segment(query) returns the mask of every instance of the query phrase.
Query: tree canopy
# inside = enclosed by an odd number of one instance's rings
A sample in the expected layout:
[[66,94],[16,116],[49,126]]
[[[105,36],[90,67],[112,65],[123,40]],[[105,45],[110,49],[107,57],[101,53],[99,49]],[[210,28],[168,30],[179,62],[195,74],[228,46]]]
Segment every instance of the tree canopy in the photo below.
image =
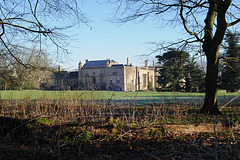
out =
[[178,51],[175,49],[169,49],[169,51],[164,53],[163,55],[159,55],[155,57],[158,59],[158,63],[160,63],[162,67],[159,71],[160,76],[158,78],[158,82],[161,87],[162,92],[163,91],[181,91],[192,92],[203,91],[204,72],[203,71],[197,64],[194,60],[194,59],[190,57],[189,53],[188,53],[184,51]]

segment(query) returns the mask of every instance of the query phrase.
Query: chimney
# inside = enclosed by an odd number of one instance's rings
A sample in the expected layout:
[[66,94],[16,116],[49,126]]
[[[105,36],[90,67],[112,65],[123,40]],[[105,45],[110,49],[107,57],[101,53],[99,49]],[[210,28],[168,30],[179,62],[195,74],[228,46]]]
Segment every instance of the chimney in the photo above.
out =
[[127,66],[129,66],[129,58],[127,56]]
[[110,58],[107,58],[106,60],[109,65],[111,64],[111,62]]
[[88,59],[86,59],[86,63],[88,63]]
[[155,68],[155,61],[153,61],[153,68]]
[[79,70],[82,68],[82,64],[80,60],[79,64],[78,68],[79,66]]
[[145,60],[145,66],[147,69],[148,65],[148,60]]
[[58,66],[58,70],[60,73],[61,69],[61,66]]

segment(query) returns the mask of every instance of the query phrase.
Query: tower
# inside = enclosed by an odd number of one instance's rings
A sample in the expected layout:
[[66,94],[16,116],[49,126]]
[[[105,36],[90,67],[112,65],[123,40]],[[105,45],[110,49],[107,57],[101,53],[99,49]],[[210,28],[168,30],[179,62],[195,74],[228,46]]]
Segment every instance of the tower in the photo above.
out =
[[106,62],[106,67],[110,67],[111,66],[110,61],[110,59],[107,59]]

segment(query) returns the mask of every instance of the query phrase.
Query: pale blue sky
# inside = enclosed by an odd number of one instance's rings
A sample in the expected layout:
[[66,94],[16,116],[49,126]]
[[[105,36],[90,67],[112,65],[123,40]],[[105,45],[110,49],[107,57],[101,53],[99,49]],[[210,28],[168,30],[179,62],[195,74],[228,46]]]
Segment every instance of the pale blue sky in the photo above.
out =
[[[152,45],[148,44],[150,42],[173,41],[179,39],[183,34],[182,28],[175,27],[175,28],[168,27],[160,28],[158,22],[150,21],[145,21],[141,23],[137,22],[129,22],[122,25],[110,23],[109,19],[113,18],[114,10],[114,6],[108,5],[101,5],[95,2],[95,0],[91,0],[89,1],[84,1],[81,7],[82,10],[87,16],[90,20],[89,24],[92,28],[92,31],[88,26],[82,25],[77,28],[73,28],[72,32],[78,35],[73,38],[77,40],[71,43],[68,51],[72,53],[66,59],[64,64],[59,64],[65,69],[70,71],[71,70],[77,69],[79,61],[85,62],[86,59],[91,60],[103,60],[109,58],[116,61],[120,63],[126,64],[127,58],[128,56],[130,61],[134,66],[144,66],[144,59],[140,59],[138,55],[149,54],[151,51]],[[149,64],[151,64],[154,59],[155,55],[152,55],[149,59]]]

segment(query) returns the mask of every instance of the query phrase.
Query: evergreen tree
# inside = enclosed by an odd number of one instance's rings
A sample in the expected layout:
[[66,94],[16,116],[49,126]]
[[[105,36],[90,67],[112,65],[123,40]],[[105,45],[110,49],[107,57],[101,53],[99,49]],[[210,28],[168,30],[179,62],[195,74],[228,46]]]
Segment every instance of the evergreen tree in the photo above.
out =
[[193,58],[190,63],[185,66],[185,79],[186,83],[185,84],[186,92],[204,92],[205,88],[204,80],[205,78],[205,74],[202,67],[201,69],[194,60]]
[[203,91],[204,87],[204,73],[202,69],[200,69],[194,60],[190,60],[190,56],[187,52],[183,51],[178,51],[174,49],[168,49],[170,50],[162,55],[155,56],[158,58],[158,63],[162,64],[162,69],[158,72],[160,72],[160,76],[158,78],[158,83],[160,84],[162,92],[163,91],[186,91],[190,92],[195,91]]
[[228,31],[226,35],[225,41],[227,44],[227,48],[226,46],[225,51],[222,57],[223,64],[221,68],[221,72],[220,79],[219,88],[229,90],[232,92],[238,89],[240,89],[240,52],[239,37],[237,33],[233,33],[230,31]]
[[157,82],[161,85],[162,91],[180,91],[182,88],[180,84],[180,81],[183,77],[183,70],[180,69],[174,65],[175,66],[167,65],[163,65],[162,69],[160,70],[160,74],[162,74],[158,77],[158,81]]
[[183,86],[182,83],[181,83],[184,77],[184,64],[188,61],[189,57],[189,54],[183,51],[178,51],[174,49],[170,48],[167,52],[162,55],[159,55],[155,57],[158,58],[158,63],[163,64],[163,66],[161,70],[160,71],[160,75],[158,78],[158,83],[160,84],[163,91],[181,91]]

